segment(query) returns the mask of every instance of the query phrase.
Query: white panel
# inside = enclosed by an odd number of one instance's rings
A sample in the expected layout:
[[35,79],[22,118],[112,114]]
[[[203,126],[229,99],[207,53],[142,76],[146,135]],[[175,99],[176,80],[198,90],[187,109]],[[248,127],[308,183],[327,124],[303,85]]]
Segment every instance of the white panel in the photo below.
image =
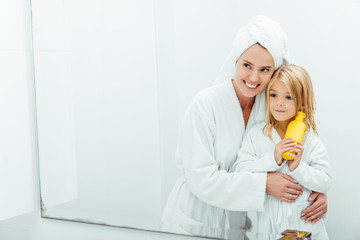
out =
[[[161,214],[161,174],[160,170],[158,88],[156,69],[154,2],[142,0],[128,2],[108,1],[49,1],[35,0],[33,5],[35,61],[38,110],[41,179],[42,195],[46,210],[44,216],[123,226],[158,230]],[[54,199],[64,204],[54,206]],[[64,203],[71,198],[75,201]]]
[[37,165],[35,164],[36,148],[34,130],[35,125],[34,116],[34,101],[32,93],[32,73],[33,75],[30,47],[30,19],[29,2],[17,0],[0,2],[0,31],[1,35],[0,42],[0,108],[1,112],[0,125],[0,220],[13,217],[25,213],[32,211],[38,208],[37,203],[38,195],[35,194],[37,183],[34,178],[33,171]]
[[17,49],[26,50],[30,50],[31,47],[30,42],[30,10],[29,6],[30,2],[21,0],[2,0],[0,3],[0,32],[2,37],[0,39],[0,49],[7,50],[13,50]]
[[42,197],[43,203],[46,207],[50,207],[76,199],[78,194],[77,189],[76,159],[75,146],[74,117],[74,108],[73,85],[70,71],[71,57],[69,53],[53,52],[35,52],[36,73],[36,87],[37,105],[38,135],[39,147],[40,178],[47,180],[41,182]]
[[1,111],[0,124],[0,161],[0,191],[1,195],[0,202],[0,220],[8,218],[28,212],[35,210],[35,200],[38,198],[34,194],[35,183],[33,174],[35,151],[33,125],[32,105],[28,82],[32,72],[29,65],[29,52],[25,51],[0,51],[0,64],[3,68],[0,72],[0,107]]
[[40,212],[35,212],[33,213],[0,222],[0,239],[5,240],[65,240],[63,239],[72,240],[97,240],[101,239],[112,240],[189,240],[204,240],[204,238],[192,237],[170,234],[164,234],[155,232],[143,231],[128,229],[102,226],[98,225],[78,223],[45,219],[40,219]]
[[166,0],[155,0],[156,23],[156,38],[157,60],[157,68],[159,99],[160,146],[162,181],[162,206],[164,207],[167,199],[176,181],[180,175],[180,171],[176,167],[175,156],[177,133],[178,135],[178,124],[179,120],[178,111],[177,87],[175,69],[173,21],[173,10],[172,1]]
[[174,33],[175,74],[177,87],[178,113],[181,118],[194,95],[201,90],[212,85],[222,64],[230,50],[233,39],[240,24],[245,24],[247,19],[242,22],[237,20],[242,13],[242,8],[238,8],[239,0],[221,1],[211,1],[203,0],[199,1],[183,0],[173,0]]

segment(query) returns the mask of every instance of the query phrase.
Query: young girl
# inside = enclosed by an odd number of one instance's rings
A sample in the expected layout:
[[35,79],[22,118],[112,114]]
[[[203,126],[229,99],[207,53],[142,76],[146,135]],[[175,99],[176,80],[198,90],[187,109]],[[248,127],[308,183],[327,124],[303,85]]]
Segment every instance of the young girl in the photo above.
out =
[[[301,211],[311,203],[307,201],[311,191],[325,193],[329,190],[331,182],[331,173],[326,150],[318,136],[314,119],[314,95],[311,80],[305,69],[294,65],[284,64],[274,74],[266,90],[266,121],[258,124],[251,128],[243,141],[242,146],[238,153],[237,161],[234,166],[236,172],[269,172],[276,171],[284,173],[296,179],[305,189],[295,202],[280,201],[267,194],[265,199],[264,210],[258,213],[258,236],[270,236],[267,234],[279,234],[287,229],[311,232],[314,239],[328,239],[323,219],[315,223],[305,222],[301,219]],[[284,138],[288,124],[295,119],[298,110],[306,114],[304,121],[306,129],[302,142],[295,145],[292,138]],[[290,149],[289,155],[295,159],[288,161],[283,159],[281,155]]]

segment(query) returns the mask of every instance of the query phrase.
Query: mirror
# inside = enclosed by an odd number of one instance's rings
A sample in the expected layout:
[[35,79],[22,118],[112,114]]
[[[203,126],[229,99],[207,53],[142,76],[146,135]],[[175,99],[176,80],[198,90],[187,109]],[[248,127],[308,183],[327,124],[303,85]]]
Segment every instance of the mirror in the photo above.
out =
[[159,105],[153,3],[144,1],[125,2],[109,1],[33,1],[34,33],[39,140],[42,188],[43,216],[99,223],[108,225],[137,227],[147,229],[157,229],[162,207],[162,171],[160,163],[159,122]]
[[[354,209],[339,207],[350,204],[360,197],[342,187],[347,181],[360,180],[355,171],[359,164],[349,170],[339,159],[352,159],[355,154],[355,136],[360,133],[349,124],[333,125],[348,119],[356,119],[360,115],[348,101],[355,103],[359,101],[356,59],[360,52],[358,44],[360,36],[354,32],[358,17],[354,1],[304,1],[300,3],[277,1],[244,2],[236,1],[221,2],[215,1],[137,0],[133,1],[97,0],[31,0],[32,12],[38,130],[41,183],[42,217],[156,231],[160,231],[160,221],[164,205],[173,186],[180,174],[175,165],[176,136],[182,117],[193,96],[202,89],[211,86],[229,50],[237,29],[255,15],[264,14],[278,21],[283,27],[289,38],[289,49],[292,61],[308,70],[313,80],[317,103],[316,119],[320,135],[328,149],[337,176],[342,176],[334,185],[329,195],[330,211],[327,224],[329,235],[336,234],[337,229],[348,229],[348,224],[336,222],[339,217],[349,217]],[[352,197],[347,200],[341,199],[338,192]],[[352,86],[343,89],[343,84]],[[340,141],[343,136],[350,136]]]

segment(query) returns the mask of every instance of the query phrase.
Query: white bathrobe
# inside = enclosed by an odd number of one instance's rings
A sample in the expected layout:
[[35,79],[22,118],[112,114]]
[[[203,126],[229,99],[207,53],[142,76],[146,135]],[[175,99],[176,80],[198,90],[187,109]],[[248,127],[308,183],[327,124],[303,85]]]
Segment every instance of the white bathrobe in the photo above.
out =
[[275,234],[280,233],[287,229],[291,229],[312,232],[313,239],[328,239],[323,219],[314,224],[310,222],[306,223],[300,218],[301,212],[311,203],[307,201],[311,191],[315,191],[325,193],[329,190],[331,182],[331,170],[326,149],[319,138],[311,131],[304,140],[304,150],[300,164],[295,170],[291,172],[286,161],[280,166],[277,165],[274,158],[275,146],[281,139],[274,128],[272,132],[273,141],[268,137],[263,134],[264,123],[259,123],[251,128],[243,141],[242,146],[238,153],[238,158],[234,166],[234,171],[242,173],[247,172],[259,173],[264,172],[277,171],[287,174],[297,180],[299,184],[303,186],[305,190],[294,203],[289,203],[276,199],[269,195],[266,195],[265,206],[263,211],[258,213],[258,228],[256,231],[263,234],[261,239],[269,239],[266,234],[270,233]]
[[244,233],[242,229],[248,228],[250,224],[244,211],[263,211],[267,173],[246,172],[240,173],[229,172],[237,158],[237,154],[247,130],[257,122],[264,120],[264,92],[257,95],[246,129],[241,108],[231,81],[229,80],[204,90],[197,95],[189,107],[181,126],[176,155],[177,165],[182,175],[175,185],[168,199],[162,218],[162,231],[221,238],[242,239]]

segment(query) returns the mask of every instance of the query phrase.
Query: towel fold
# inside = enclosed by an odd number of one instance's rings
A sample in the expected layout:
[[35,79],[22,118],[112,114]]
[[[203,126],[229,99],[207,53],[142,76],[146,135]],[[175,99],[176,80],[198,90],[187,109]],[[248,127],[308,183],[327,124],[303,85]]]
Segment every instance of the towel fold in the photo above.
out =
[[273,57],[276,69],[284,63],[288,63],[289,61],[287,45],[287,36],[278,22],[264,16],[259,15],[254,17],[249,21],[247,25],[239,29],[237,34],[233,42],[232,48],[229,54],[221,68],[217,77],[215,81],[215,84],[228,80],[233,79],[235,75],[235,63],[240,56],[246,49],[255,44],[258,43],[268,50]]

